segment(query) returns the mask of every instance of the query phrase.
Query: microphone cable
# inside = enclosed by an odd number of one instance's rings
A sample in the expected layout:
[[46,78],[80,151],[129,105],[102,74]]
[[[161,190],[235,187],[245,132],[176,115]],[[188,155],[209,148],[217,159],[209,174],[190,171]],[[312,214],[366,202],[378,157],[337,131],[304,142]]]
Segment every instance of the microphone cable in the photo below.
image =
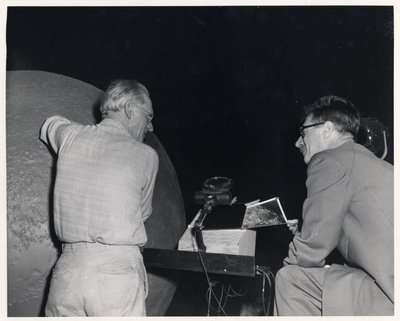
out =
[[227,316],[226,312],[224,310],[220,301],[217,297],[215,293],[212,288],[213,288],[213,284],[211,282],[207,271],[201,253],[203,251],[199,250],[197,252],[206,278],[208,286],[208,291],[207,289],[208,297],[208,310],[207,315],[208,317],[210,313],[211,301],[211,293],[212,295],[218,304],[219,307],[225,316]]

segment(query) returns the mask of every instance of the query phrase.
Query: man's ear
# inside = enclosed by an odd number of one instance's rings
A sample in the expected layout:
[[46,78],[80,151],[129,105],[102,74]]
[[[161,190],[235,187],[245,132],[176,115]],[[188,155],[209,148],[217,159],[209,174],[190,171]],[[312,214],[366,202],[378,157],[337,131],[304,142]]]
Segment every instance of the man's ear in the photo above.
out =
[[124,105],[124,109],[126,116],[128,119],[129,121],[132,118],[133,114],[133,109],[129,103],[127,103]]
[[325,137],[327,138],[331,136],[334,132],[336,129],[334,124],[330,121],[326,121],[324,125],[324,129],[323,132]]

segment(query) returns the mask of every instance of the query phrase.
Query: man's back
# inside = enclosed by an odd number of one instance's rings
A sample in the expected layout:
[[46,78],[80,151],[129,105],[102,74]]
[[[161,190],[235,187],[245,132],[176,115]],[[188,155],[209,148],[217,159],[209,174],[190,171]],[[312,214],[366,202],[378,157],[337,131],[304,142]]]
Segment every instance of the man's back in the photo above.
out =
[[334,158],[344,167],[348,177],[347,197],[349,205],[344,217],[342,232],[339,240],[338,249],[349,264],[360,267],[373,277],[393,301],[394,267],[394,231],[393,227],[394,199],[393,189],[394,185],[393,166],[377,157],[361,145],[352,143],[346,143],[338,148],[321,152]]
[[149,181],[155,176],[157,154],[151,148],[135,140],[114,121],[108,119],[96,126],[71,125],[65,128],[61,135],[60,146],[58,154],[57,173],[54,195],[54,216],[56,233],[62,242],[98,242],[108,244],[131,245],[143,245],[148,239],[142,222],[151,214],[151,194]]

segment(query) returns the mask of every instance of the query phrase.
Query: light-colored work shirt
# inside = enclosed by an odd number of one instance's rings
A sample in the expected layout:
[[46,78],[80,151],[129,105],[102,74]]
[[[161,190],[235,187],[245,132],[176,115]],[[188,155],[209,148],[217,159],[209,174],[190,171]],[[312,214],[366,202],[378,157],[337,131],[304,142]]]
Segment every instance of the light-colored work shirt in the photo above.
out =
[[52,116],[45,121],[40,132],[40,139],[53,149],[58,156],[54,192],[54,221],[56,233],[61,242],[95,242],[118,245],[145,245],[147,238],[144,223],[151,214],[152,210],[152,198],[156,176],[158,171],[158,156],[154,149],[134,139],[121,124],[111,119],[105,119],[97,125],[83,125],[72,122],[60,116]]

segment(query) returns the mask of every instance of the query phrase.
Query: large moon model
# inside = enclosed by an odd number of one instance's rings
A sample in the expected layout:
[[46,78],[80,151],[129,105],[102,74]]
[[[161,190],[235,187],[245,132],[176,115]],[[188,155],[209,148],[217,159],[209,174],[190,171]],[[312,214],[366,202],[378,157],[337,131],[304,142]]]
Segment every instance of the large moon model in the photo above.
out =
[[[96,123],[96,110],[99,98],[103,92],[95,87],[75,79],[52,73],[40,71],[7,71],[6,106],[7,195],[7,221],[8,241],[7,245],[8,311],[8,317],[33,317],[42,315],[48,289],[50,275],[59,253],[59,244],[52,226],[52,192],[55,170],[55,157],[39,139],[39,129],[46,118],[57,114],[84,124]],[[159,156],[160,164],[153,199],[153,214],[146,223],[149,241],[146,247],[172,249],[176,247],[177,243],[185,228],[185,217],[182,197],[175,170],[166,152],[155,135],[151,133],[146,138],[145,142],[156,150]],[[147,314],[155,316],[165,314],[175,292],[176,282],[156,272],[149,272],[149,295],[147,299]]]

